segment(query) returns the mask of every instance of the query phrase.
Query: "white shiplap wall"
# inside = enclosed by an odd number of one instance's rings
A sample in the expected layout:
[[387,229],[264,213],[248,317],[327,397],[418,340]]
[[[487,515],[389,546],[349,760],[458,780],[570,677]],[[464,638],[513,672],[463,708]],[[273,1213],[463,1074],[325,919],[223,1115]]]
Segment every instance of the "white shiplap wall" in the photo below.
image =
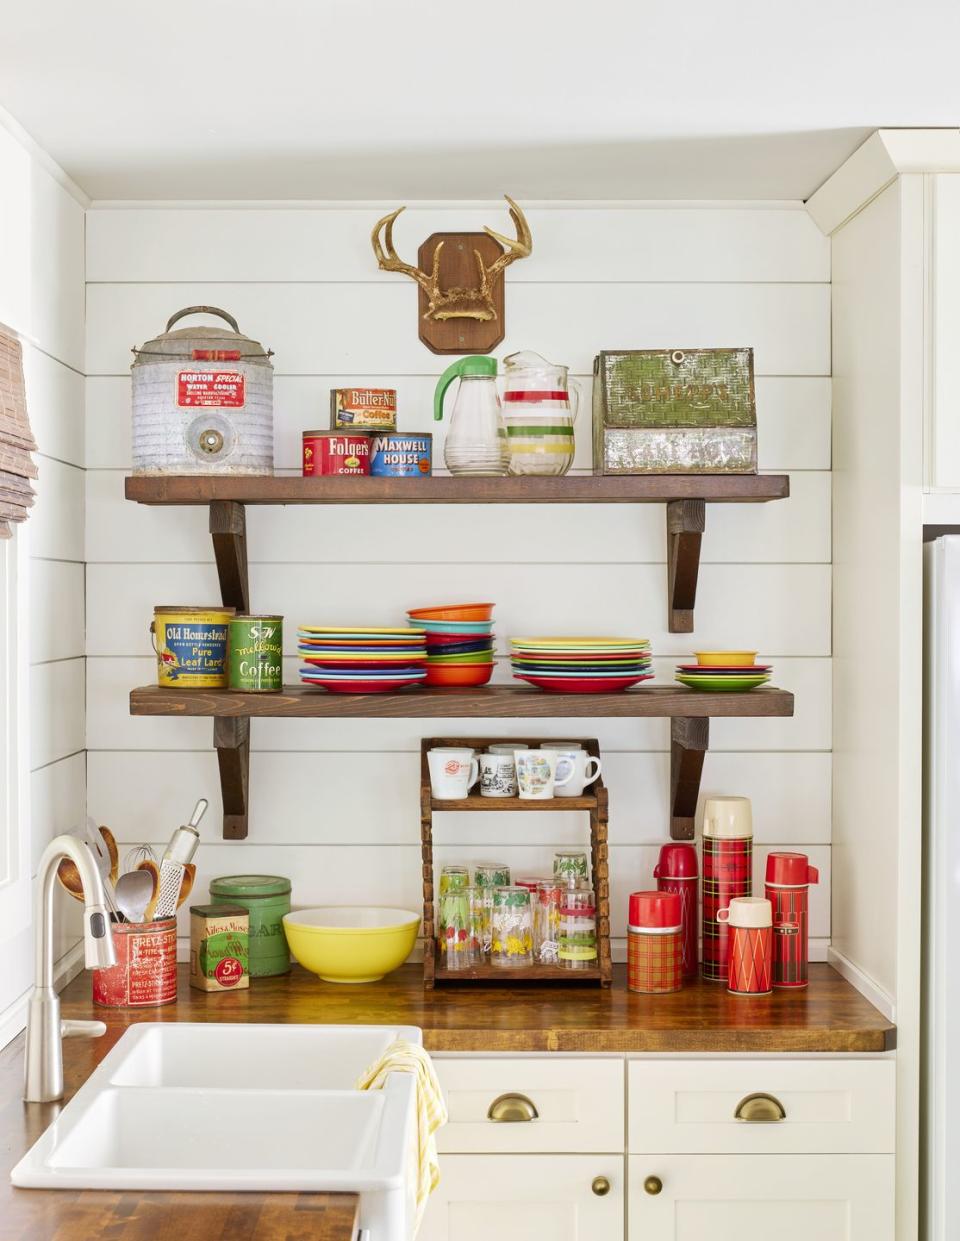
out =
[[[499,722],[469,721],[256,721],[253,730],[251,831],[247,843],[217,843],[218,788],[210,722],[129,718],[126,693],[154,676],[147,629],[154,603],[203,603],[218,598],[205,510],[145,508],[123,501],[123,476],[129,465],[129,348],[160,331],[170,313],[189,304],[219,304],[236,315],[243,330],[275,349],[277,467],[299,472],[299,431],[327,423],[328,388],[358,382],[398,387],[401,430],[433,429],[432,389],[445,363],[417,341],[415,286],[401,277],[377,272],[368,237],[381,207],[94,209],[87,221],[87,733],[90,807],[127,841],[163,842],[198,795],[214,803],[199,856],[198,893],[213,874],[262,869],[291,875],[297,902],[419,903],[418,745],[420,736],[462,732],[597,735],[604,749],[610,796],[615,935],[624,936],[626,892],[646,884],[668,817],[668,726],[662,721]],[[704,790],[747,794],[754,799],[759,867],[769,846],[803,846],[822,871],[813,902],[813,930],[821,956],[830,930],[830,281],[828,244],[799,206],[741,208],[691,204],[673,207],[547,207],[528,211],[537,249],[508,272],[507,338],[497,355],[528,347],[572,366],[588,391],[592,358],[601,347],[754,345],[762,470],[789,470],[792,496],[786,503],[710,508],[697,612],[696,644],[755,646],[777,663],[777,682],[797,692],[794,720],[715,722]],[[248,513],[253,607],[286,615],[287,655],[293,657],[296,623],[397,624],[407,607],[440,600],[495,599],[501,652],[507,635],[531,631],[644,633],[651,638],[662,678],[695,640],[665,632],[664,514],[661,507],[258,508]],[[519,825],[506,815],[470,815],[440,824],[441,861],[502,855],[520,872],[548,869],[552,847],[586,838],[579,816],[545,815]],[[397,227],[397,247],[408,256],[430,231],[504,224],[499,204],[482,208],[410,208]],[[589,399],[578,438],[577,469],[590,469]]]
[[[28,522],[14,536],[26,542],[30,572],[20,585],[27,593],[29,676],[29,727],[29,794],[31,874],[48,839],[81,823],[85,804],[84,619],[84,378],[84,208],[47,169],[41,157],[0,126],[0,321],[15,331],[22,339],[29,414],[39,448],[37,494]],[[0,985],[0,1046],[22,1023],[21,999],[33,980],[32,927],[28,922],[18,927],[3,926],[0,937],[13,936],[4,946]],[[76,939],[76,911],[58,904],[59,948],[63,954]]]

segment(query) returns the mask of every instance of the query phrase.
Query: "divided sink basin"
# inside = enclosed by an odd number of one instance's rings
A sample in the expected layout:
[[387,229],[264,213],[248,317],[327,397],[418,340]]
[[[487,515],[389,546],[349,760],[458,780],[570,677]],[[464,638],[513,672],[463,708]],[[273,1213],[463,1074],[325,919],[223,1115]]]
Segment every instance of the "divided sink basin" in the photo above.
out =
[[413,1214],[408,1171],[415,1112],[414,1078],[401,1072],[390,1076],[383,1091],[365,1092],[354,1089],[355,1080],[397,1037],[421,1044],[421,1031],[412,1027],[140,1023],[129,1029],[10,1175],[14,1185],[34,1188],[213,1191],[340,1191],[360,1194],[360,1224],[382,1241],[405,1241],[411,1235]]

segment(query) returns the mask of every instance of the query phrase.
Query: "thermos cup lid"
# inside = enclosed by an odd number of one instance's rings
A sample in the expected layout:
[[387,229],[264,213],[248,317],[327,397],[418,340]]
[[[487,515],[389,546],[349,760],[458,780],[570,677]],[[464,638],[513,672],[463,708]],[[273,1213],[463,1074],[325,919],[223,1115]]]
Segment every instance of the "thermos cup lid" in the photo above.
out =
[[704,804],[703,835],[711,838],[732,839],[752,837],[752,810],[749,798],[739,796],[708,797]]
[[629,927],[639,929],[653,929],[658,930],[679,929],[682,923],[681,898],[678,893],[655,891],[633,892],[629,898]]
[[697,852],[694,846],[689,844],[666,844],[661,847],[658,861],[652,874],[658,879],[679,879],[696,878],[698,874]]
[[728,907],[717,910],[717,921],[726,922],[731,926],[745,928],[760,928],[772,926],[772,905],[768,899],[760,897],[739,897],[731,899]]
[[765,881],[772,886],[798,887],[819,883],[819,873],[817,868],[810,866],[807,855],[793,852],[773,852],[768,855],[766,863]]

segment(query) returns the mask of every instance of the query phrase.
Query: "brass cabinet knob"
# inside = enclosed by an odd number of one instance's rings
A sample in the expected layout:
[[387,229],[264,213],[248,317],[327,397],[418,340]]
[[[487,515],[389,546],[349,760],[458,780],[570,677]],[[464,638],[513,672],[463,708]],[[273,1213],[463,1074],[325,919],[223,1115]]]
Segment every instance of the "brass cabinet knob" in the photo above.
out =
[[663,1187],[662,1180],[658,1177],[654,1175],[647,1176],[642,1184],[645,1192],[650,1195],[657,1195],[661,1192]]
[[515,1093],[505,1093],[493,1101],[488,1110],[487,1117],[490,1121],[498,1123],[507,1123],[530,1122],[538,1119],[539,1114],[533,1102],[523,1094]]
[[736,1119],[749,1123],[775,1123],[786,1119],[786,1112],[784,1106],[774,1095],[758,1092],[745,1097],[738,1103],[734,1114]]
[[603,1176],[598,1176],[593,1179],[591,1186],[592,1192],[598,1196],[605,1196],[610,1192],[611,1186],[609,1179]]

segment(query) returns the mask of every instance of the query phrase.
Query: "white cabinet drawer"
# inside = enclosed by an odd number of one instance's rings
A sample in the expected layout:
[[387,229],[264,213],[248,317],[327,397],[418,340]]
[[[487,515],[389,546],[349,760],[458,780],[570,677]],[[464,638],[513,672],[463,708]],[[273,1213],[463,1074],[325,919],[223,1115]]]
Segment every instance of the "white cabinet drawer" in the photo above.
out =
[[[434,1059],[450,1115],[449,1123],[438,1134],[438,1150],[453,1153],[533,1153],[622,1152],[624,1148],[624,1066],[622,1061],[581,1058],[472,1058]],[[504,1094],[521,1094],[537,1110],[537,1119],[499,1123],[487,1118],[492,1103]]]
[[[629,1157],[629,1241],[894,1241],[895,1156],[891,1155],[795,1156],[664,1155]],[[663,1184],[659,1192],[651,1195],[644,1186],[651,1175]]]
[[[785,1060],[736,1059],[724,1060],[646,1060],[629,1062],[629,1151],[635,1152],[790,1154],[885,1153],[895,1150],[895,1063],[891,1060]],[[783,1106],[785,1118],[771,1123],[748,1122],[735,1117],[739,1103],[751,1094],[771,1095]]]
[[[624,1156],[523,1156],[444,1155],[440,1160],[440,1183],[429,1202],[417,1241],[624,1241]],[[593,1183],[598,1176],[609,1181],[610,1190],[601,1196],[594,1192]]]

